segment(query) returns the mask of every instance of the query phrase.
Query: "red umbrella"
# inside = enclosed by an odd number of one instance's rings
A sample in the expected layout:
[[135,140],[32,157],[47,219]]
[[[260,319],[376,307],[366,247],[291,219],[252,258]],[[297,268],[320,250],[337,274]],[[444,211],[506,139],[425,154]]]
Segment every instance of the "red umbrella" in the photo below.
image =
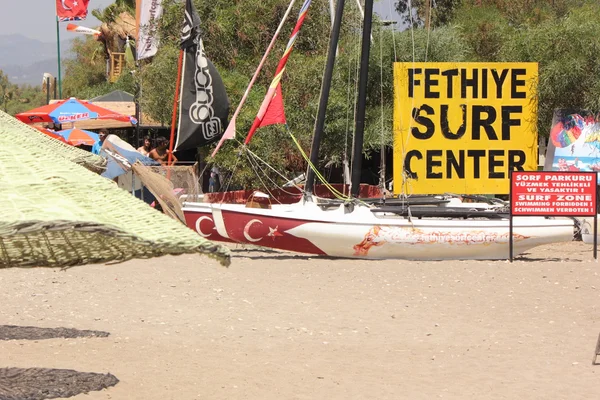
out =
[[23,122],[30,124],[44,122],[60,124],[92,119],[98,119],[119,120],[117,121],[136,123],[135,118],[121,114],[105,108],[96,105],[84,100],[79,100],[75,98],[69,98],[71,99],[61,100],[55,103],[36,108],[26,112],[16,114],[15,117]]
[[94,132],[77,128],[73,128],[71,129],[67,129],[56,132],[59,135],[76,146],[83,144],[91,146],[99,140],[99,135]]
[[40,127],[34,127],[37,129],[41,132],[55,139],[67,144],[72,145],[74,145],[69,141],[67,140],[62,136],[49,129]]

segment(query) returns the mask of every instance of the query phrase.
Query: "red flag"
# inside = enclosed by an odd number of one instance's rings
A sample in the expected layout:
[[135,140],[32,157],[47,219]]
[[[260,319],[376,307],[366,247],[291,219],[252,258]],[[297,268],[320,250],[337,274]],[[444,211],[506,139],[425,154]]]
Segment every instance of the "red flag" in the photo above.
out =
[[281,89],[281,83],[279,83],[276,88],[276,92],[271,101],[260,123],[259,127],[275,124],[285,124],[286,120]]
[[83,20],[87,17],[89,0],[56,0],[56,11],[57,17],[60,21]]
[[[274,79],[273,79],[257,115],[244,142],[247,145],[258,127],[276,123],[285,123],[285,116],[281,92],[281,79],[283,75],[287,61],[291,53],[298,34],[303,23],[312,0],[304,0],[299,16],[283,55],[277,67]],[[267,120],[263,121],[266,116]]]

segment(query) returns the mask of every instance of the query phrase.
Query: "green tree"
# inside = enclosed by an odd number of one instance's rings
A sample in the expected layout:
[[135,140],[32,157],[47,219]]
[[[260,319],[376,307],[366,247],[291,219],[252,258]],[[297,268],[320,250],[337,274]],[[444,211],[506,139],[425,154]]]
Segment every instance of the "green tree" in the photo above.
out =
[[505,41],[500,53],[500,61],[527,61],[539,63],[538,106],[538,131],[547,136],[551,125],[554,110],[561,108],[600,111],[600,42],[597,37],[600,30],[600,3],[594,3],[572,9],[565,18],[548,20],[532,28],[517,30]]
[[406,25],[416,27],[425,27],[428,19],[430,27],[437,27],[447,25],[455,14],[456,10],[464,0],[398,0],[395,4],[396,11],[401,15],[403,20]]
[[[287,7],[288,1],[278,0],[227,1],[217,0],[208,4],[204,2],[196,5],[202,21],[202,37],[208,57],[214,62],[223,78],[234,110],[243,94]],[[320,83],[331,29],[328,4],[319,2],[313,2],[287,65],[282,83],[288,128],[305,150],[309,149],[317,110]],[[159,25],[160,43],[159,53],[150,62],[142,64],[142,109],[156,119],[170,124],[175,86],[180,29],[183,18],[182,3],[167,1],[163,3],[164,13]],[[352,118],[352,104],[348,104],[346,67],[350,58],[356,58],[359,46],[355,45],[360,24],[357,7],[351,3],[347,7],[339,49],[338,65],[328,108],[328,116],[321,155],[323,165],[341,158],[342,147],[339,138],[345,136],[347,117]],[[259,129],[249,148],[289,178],[305,170],[306,166],[286,131],[286,126],[278,125]],[[264,66],[262,72],[237,120],[238,137],[240,141],[250,127],[274,73],[296,20],[299,6],[297,5],[281,32],[278,42]],[[256,186],[256,178],[250,165],[239,162],[238,143],[230,142],[217,155],[217,162],[229,170],[236,169],[236,183],[246,186]],[[354,70],[351,75],[354,79],[356,75]]]
[[32,108],[38,107],[46,103],[46,96],[42,91],[40,86],[35,87],[28,85],[20,85],[12,84],[2,70],[0,70],[0,109],[1,109],[11,115],[26,111]]

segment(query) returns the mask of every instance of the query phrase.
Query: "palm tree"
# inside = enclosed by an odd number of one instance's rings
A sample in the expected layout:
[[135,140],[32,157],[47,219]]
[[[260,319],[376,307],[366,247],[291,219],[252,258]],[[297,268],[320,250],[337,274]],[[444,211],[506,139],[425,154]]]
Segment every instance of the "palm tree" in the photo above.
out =
[[92,15],[102,22],[100,29],[102,34],[99,40],[103,42],[105,49],[105,56],[109,64],[109,77],[113,80],[121,74],[124,61],[123,55],[127,49],[125,45],[128,40],[137,36],[137,30],[135,18],[135,0],[115,0],[115,2],[102,10],[98,9],[92,10]]

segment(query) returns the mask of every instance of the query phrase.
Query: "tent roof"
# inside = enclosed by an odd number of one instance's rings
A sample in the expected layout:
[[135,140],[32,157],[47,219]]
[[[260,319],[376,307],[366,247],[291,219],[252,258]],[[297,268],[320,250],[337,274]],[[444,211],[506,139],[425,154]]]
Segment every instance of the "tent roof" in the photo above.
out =
[[[71,123],[66,123],[61,127],[64,129],[75,127],[80,129],[97,130],[101,128],[129,128],[133,127],[130,123],[112,120],[84,120]],[[104,101],[97,105],[124,115],[131,116],[135,116],[135,103],[132,101]],[[146,114],[142,113],[139,122],[140,126],[149,127],[163,127],[160,123],[149,118]],[[51,105],[59,100],[51,100],[50,103]],[[94,103],[96,101],[89,100]]]
[[104,178],[73,162],[81,151],[56,140],[0,111],[0,169],[2,176],[0,183],[0,268],[13,267],[60,267],[161,256],[167,254],[202,253],[218,259],[224,265],[229,264],[230,254],[226,247],[208,241],[181,223],[150,207],[145,203],[120,188],[111,180]]
[[116,90],[109,93],[99,96],[93,98],[88,101],[95,102],[134,102],[134,95],[124,91]]

